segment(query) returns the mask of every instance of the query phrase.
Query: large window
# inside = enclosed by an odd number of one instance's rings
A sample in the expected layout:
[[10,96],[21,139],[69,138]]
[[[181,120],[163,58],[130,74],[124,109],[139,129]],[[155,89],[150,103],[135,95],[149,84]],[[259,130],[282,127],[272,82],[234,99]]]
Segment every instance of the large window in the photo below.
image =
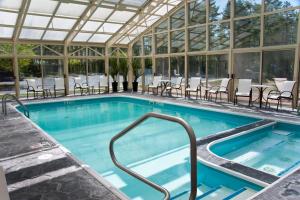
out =
[[185,23],[185,16],[184,7],[181,8],[172,15],[170,19],[171,29],[177,29],[183,27]]
[[228,55],[211,55],[209,56],[208,57],[208,85],[211,86],[218,86],[220,83],[222,79],[228,77]]
[[179,31],[175,31],[171,32],[171,53],[173,53],[184,52],[185,50],[185,31],[183,30],[177,30]]
[[234,54],[234,70],[235,78],[240,79],[252,79],[252,82],[255,83],[260,83],[260,54],[259,52],[256,52],[252,53],[240,53]]
[[171,80],[176,80],[175,78],[180,76],[183,77],[184,77],[184,56],[177,56],[175,57],[171,57],[170,59],[171,67],[170,71],[171,75]]
[[230,44],[230,24],[228,23],[216,23],[209,26],[209,37],[210,35],[209,44],[209,49],[212,50],[220,50],[229,48]]
[[140,40],[139,40],[135,43],[134,43],[132,48],[133,52],[133,56],[140,56],[141,55],[142,45]]
[[189,51],[202,51],[206,49],[206,27],[204,26],[199,26],[201,27],[190,28],[189,31]]
[[296,11],[292,11],[282,12],[265,16],[264,40],[264,46],[277,45],[281,45],[292,44],[296,43],[297,39],[297,31],[298,23],[299,11],[295,10]]
[[206,56],[204,55],[201,55],[197,56],[189,56],[188,59],[188,77],[201,77],[202,81],[205,81],[206,77]]
[[197,0],[190,3],[189,4],[189,25],[192,26],[197,24],[201,24],[206,23],[206,5],[205,0]]
[[53,90],[54,88],[55,83],[54,78],[63,78],[63,60],[51,59],[45,59],[47,60],[42,60],[42,66],[43,88]]
[[101,75],[105,74],[105,61],[103,60],[94,59],[90,59],[89,61],[88,59],[88,75]]
[[15,93],[15,81],[13,69],[13,63],[11,58],[1,58],[0,61],[0,96],[6,93]]
[[271,12],[272,11],[285,8],[300,6],[300,1],[298,0],[264,0],[265,4],[265,11]]
[[151,55],[152,51],[152,36],[146,36],[143,38],[144,48],[144,54],[147,55]]
[[212,21],[221,20],[225,20],[230,18],[230,0],[209,0],[210,3],[209,8],[209,20]]
[[162,33],[160,34],[156,34],[156,53],[159,54],[164,54],[168,53],[168,34],[166,33]]
[[261,9],[261,0],[235,0],[235,16],[239,17],[240,16],[248,16],[248,15],[260,13]]
[[269,51],[263,52],[263,80],[262,80],[264,84],[270,84],[272,85],[274,83],[273,78],[286,78],[289,80],[293,80],[294,67],[295,55],[295,51],[293,50],[286,50],[284,51]]
[[149,85],[151,83],[153,72],[153,67],[152,58],[145,58],[145,69],[144,73],[145,77],[145,85]]
[[256,47],[260,45],[260,18],[256,17],[254,18],[252,18],[235,21],[234,34],[235,41],[234,44],[235,48],[254,47]]
[[165,57],[166,58],[157,58],[156,61],[155,75],[162,76],[163,76],[163,79],[168,79],[169,77],[169,58]]
[[169,30],[168,29],[168,20],[166,20],[162,22],[155,28],[155,32],[161,32]]

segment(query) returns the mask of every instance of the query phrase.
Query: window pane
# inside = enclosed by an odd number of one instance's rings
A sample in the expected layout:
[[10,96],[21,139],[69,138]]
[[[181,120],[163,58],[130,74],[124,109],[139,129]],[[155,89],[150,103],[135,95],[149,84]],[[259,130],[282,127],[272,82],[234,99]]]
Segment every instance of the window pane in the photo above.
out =
[[205,26],[201,26],[201,27],[190,28],[189,31],[189,41],[188,39],[189,45],[189,51],[202,51],[206,49],[206,28]]
[[273,78],[286,78],[289,80],[293,80],[294,65],[295,55],[295,51],[293,50],[289,50],[285,51],[269,51],[263,52],[263,80],[262,80],[264,84],[269,84],[274,85]]
[[63,60],[49,59],[41,61],[43,62],[43,88],[46,88],[52,90],[54,89],[54,85],[55,83],[54,78],[63,78]]
[[143,38],[144,46],[144,54],[147,55],[151,55],[152,51],[152,37],[150,36],[146,36]]
[[145,72],[144,70],[145,78],[145,85],[149,85],[151,82],[153,73],[153,69],[152,66],[153,68],[152,58],[146,58],[145,61]]
[[84,80],[86,77],[86,73],[87,75],[86,68],[86,61],[83,59],[69,59],[69,76],[72,77],[82,77]]
[[156,66],[155,75],[159,76],[163,76],[163,79],[168,79],[169,77],[169,59],[167,58],[157,58],[156,61]]
[[300,1],[298,0],[265,0],[265,11],[269,11],[269,12],[274,10],[281,9],[285,8],[292,7],[300,6]]
[[133,55],[136,56],[140,56],[141,54],[142,46],[140,45],[142,45],[140,40],[139,40],[135,43],[134,43],[132,48],[133,50]]
[[205,0],[196,0],[196,1],[189,3],[189,25],[193,25],[206,23],[206,5]]
[[[175,78],[180,76],[183,77],[184,77],[184,56],[179,56],[177,57],[172,57],[170,58],[171,66],[170,72],[171,74],[171,80],[176,80]],[[176,83],[175,81],[174,83]]]
[[88,74],[91,75],[100,75],[105,74],[105,61],[103,60],[88,60]]
[[62,45],[43,45],[43,55],[58,56],[61,54],[62,55],[64,50],[64,46]]
[[185,31],[183,30],[179,30],[181,31],[175,31],[171,32],[171,53],[173,53],[184,52],[185,50]]
[[211,21],[222,20],[229,19],[230,17],[230,0],[210,0],[209,11],[209,20]]
[[210,30],[209,34],[210,36],[209,43],[209,49],[212,50],[219,50],[229,48],[230,42],[230,28],[229,30],[230,24],[228,23],[219,23],[208,26]]
[[206,76],[206,57],[205,55],[201,55],[199,56],[189,56],[188,71],[188,77],[200,77],[202,78],[202,82],[205,82]]
[[261,9],[261,0],[235,0],[235,16],[247,16],[253,14],[260,13]]
[[234,70],[235,78],[240,79],[244,79],[242,78],[248,79],[252,79],[252,83],[259,83],[260,75],[260,54],[259,52],[255,52],[253,53],[239,53],[234,55]]
[[174,29],[183,27],[185,23],[185,15],[184,8],[185,7],[181,8],[170,17],[171,29]]
[[15,92],[15,81],[13,69],[13,64],[12,59],[8,58],[1,58],[0,61],[0,96],[7,93],[14,94]]
[[156,34],[156,52],[157,54],[161,54],[168,53],[168,35],[167,33],[164,33],[160,34]]
[[233,45],[237,48],[252,47],[256,47],[260,45],[260,18],[249,18],[251,19],[246,19],[235,21],[235,25],[234,32],[235,44]]
[[277,45],[292,44],[296,43],[297,39],[297,28],[299,12],[295,10],[296,11],[291,11],[283,12],[266,16],[265,15],[265,20],[264,41],[264,46]]
[[228,55],[210,55],[212,56],[208,56],[208,85],[211,86],[218,86],[221,82],[222,78],[227,78],[228,76]]
[[158,25],[155,29],[155,32],[160,32],[169,30],[168,29],[168,21],[166,20],[164,21]]
[[41,47],[40,45],[28,44],[20,44],[18,45],[17,46],[17,50],[18,54],[26,55],[31,56],[37,55],[41,55]]

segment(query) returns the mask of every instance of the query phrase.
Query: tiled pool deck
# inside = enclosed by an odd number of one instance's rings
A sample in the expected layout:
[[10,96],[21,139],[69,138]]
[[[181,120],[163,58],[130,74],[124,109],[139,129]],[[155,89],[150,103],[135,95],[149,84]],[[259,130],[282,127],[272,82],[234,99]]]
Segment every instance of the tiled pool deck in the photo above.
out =
[[[101,177],[89,168],[78,161],[76,159],[43,133],[22,115],[17,112],[11,107],[9,107],[7,116],[0,115],[0,165],[4,167],[8,184],[11,200],[50,200],[54,199],[71,200],[95,200],[126,199],[126,197],[109,184]],[[172,98],[148,95],[134,94],[126,94],[126,96],[131,96],[149,99],[154,101],[185,104],[190,106],[201,107],[255,116],[264,118],[263,120],[253,124],[227,131],[201,139],[198,143],[198,157],[204,161],[248,177],[257,179],[268,184],[275,182],[272,186],[265,189],[252,199],[272,200],[287,199],[300,199],[300,169],[280,179],[279,178],[236,163],[226,161],[210,153],[207,149],[207,145],[212,141],[271,123],[275,120],[282,120],[296,123],[300,123],[300,118],[296,113],[280,112],[276,112],[272,110],[260,110],[256,108],[251,108],[224,103],[216,103],[207,101],[191,100],[179,98]],[[43,102],[87,97],[62,97],[64,98],[35,100],[33,102]],[[96,98],[100,96],[88,96],[88,98]],[[111,94],[100,95],[103,96],[111,96]],[[114,94],[115,96],[124,94]]]

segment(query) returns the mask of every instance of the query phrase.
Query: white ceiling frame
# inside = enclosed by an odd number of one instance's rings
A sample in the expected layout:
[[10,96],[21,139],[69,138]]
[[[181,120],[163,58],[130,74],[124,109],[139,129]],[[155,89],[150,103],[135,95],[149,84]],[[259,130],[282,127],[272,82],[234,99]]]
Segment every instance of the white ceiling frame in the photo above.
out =
[[12,39],[14,43],[15,42],[19,39],[19,38],[22,26],[23,26],[27,12],[29,8],[30,2],[30,0],[23,0],[20,8],[19,11],[18,17],[16,23],[15,28]]

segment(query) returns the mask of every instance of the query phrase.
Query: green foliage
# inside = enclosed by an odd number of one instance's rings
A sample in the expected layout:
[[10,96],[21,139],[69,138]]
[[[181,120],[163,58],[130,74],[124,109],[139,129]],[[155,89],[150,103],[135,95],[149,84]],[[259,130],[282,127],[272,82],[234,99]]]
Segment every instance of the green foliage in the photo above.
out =
[[112,57],[109,59],[109,63],[110,67],[109,72],[112,77],[115,82],[116,80],[116,76],[118,75],[119,71],[119,67],[118,58],[114,57]]
[[132,61],[132,67],[134,79],[134,82],[136,82],[138,78],[142,75],[141,72],[141,62],[140,58],[133,58]]
[[123,76],[124,80],[124,82],[127,82],[127,77],[129,69],[128,62],[127,63],[127,58],[120,58],[119,61],[119,71],[122,76]]

